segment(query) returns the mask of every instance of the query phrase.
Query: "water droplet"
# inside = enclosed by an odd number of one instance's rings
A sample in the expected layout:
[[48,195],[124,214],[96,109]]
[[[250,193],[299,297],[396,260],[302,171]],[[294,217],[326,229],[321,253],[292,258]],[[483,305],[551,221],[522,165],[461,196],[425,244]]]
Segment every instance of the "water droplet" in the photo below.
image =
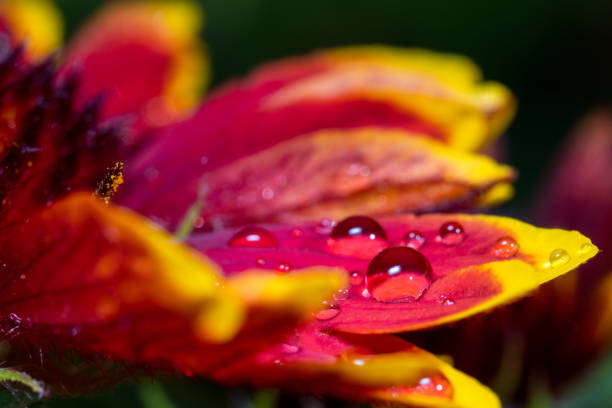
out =
[[299,346],[288,344],[283,344],[282,343],[281,348],[282,353],[287,354],[293,354],[297,353],[300,349]]
[[402,245],[404,245],[418,250],[424,245],[426,240],[422,233],[418,231],[414,230],[410,231],[404,235],[402,241]]
[[333,229],[331,233],[331,238],[338,239],[360,236],[364,236],[372,240],[377,239],[387,239],[386,233],[380,224],[372,218],[363,216],[351,216],[338,223]]
[[388,246],[387,236],[383,228],[378,222],[371,218],[363,216],[352,216],[338,223],[333,229],[327,243],[329,252],[338,255],[356,257],[362,259],[370,259],[382,250]]
[[351,362],[355,365],[358,366],[364,366],[365,364],[365,360],[363,359],[355,359]]
[[246,227],[235,234],[229,241],[228,245],[234,247],[277,247],[278,243],[275,237],[271,232],[259,227]]
[[349,293],[348,289],[340,289],[335,293],[333,295],[333,299],[335,302],[339,302],[343,301],[347,299],[349,295]]
[[455,302],[453,298],[449,297],[446,295],[441,295],[438,300],[440,304],[444,305],[445,306],[451,306],[455,304]]
[[194,228],[199,229],[203,227],[205,222],[203,217],[199,216],[194,220],[193,226]]
[[569,262],[570,261],[570,257],[568,253],[563,249],[555,249],[550,253],[548,266],[557,266],[565,264]]
[[445,222],[439,229],[439,234],[436,238],[436,242],[440,242],[444,244],[449,246],[456,245],[462,243],[465,237],[463,226],[457,222],[453,221]]
[[331,232],[335,225],[335,221],[332,220],[328,218],[323,218],[315,227],[315,231],[320,234],[325,235],[329,234]]
[[509,258],[514,256],[519,252],[519,247],[517,243],[513,238],[509,237],[500,237],[495,243],[491,249],[490,254],[498,258]]
[[294,238],[298,238],[302,236],[304,232],[302,229],[298,228],[293,228],[290,232],[291,237]]
[[351,285],[356,285],[354,286],[361,285],[363,282],[363,276],[361,272],[357,271],[353,271],[350,275],[350,281]]
[[419,299],[431,283],[432,276],[431,265],[425,256],[413,248],[397,246],[386,249],[373,258],[368,267],[365,279],[368,291],[376,300],[384,302],[411,301]]
[[292,267],[288,262],[281,262],[276,265],[275,270],[282,273],[287,273],[291,271]]
[[255,261],[255,264],[258,266],[264,266],[266,263],[265,259],[261,258],[257,258]]
[[322,310],[318,312],[317,313],[315,317],[317,318],[315,319],[322,321],[329,320],[335,317],[339,314],[340,310],[337,308],[330,308],[328,309]]
[[441,396],[447,398],[452,397],[452,387],[449,381],[445,378],[439,375],[432,375],[434,376],[423,377],[419,382],[415,388],[416,392],[421,394]]
[[584,253],[592,251],[594,248],[594,246],[592,244],[586,243],[580,246],[579,253]]
[[261,193],[261,197],[265,200],[270,200],[274,197],[275,193],[273,189],[269,187],[265,187],[267,188],[262,189]]

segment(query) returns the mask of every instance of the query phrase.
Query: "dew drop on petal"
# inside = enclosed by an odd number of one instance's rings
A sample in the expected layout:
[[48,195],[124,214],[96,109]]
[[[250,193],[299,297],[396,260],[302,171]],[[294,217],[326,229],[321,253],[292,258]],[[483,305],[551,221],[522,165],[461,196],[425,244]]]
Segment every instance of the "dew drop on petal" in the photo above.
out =
[[351,216],[338,223],[333,229],[331,233],[331,238],[336,239],[349,238],[357,236],[364,236],[372,240],[377,239],[387,239],[386,233],[380,224],[375,220],[369,217],[363,216]]
[[592,251],[594,248],[594,246],[592,244],[586,243],[580,246],[579,253],[584,253]]
[[281,262],[276,265],[275,270],[281,273],[286,273],[291,271],[292,267],[288,262]]
[[337,302],[343,301],[347,299],[349,295],[349,293],[348,289],[340,289],[335,293],[333,295],[333,299],[336,303]]
[[285,354],[293,354],[297,353],[300,349],[299,346],[288,344],[282,344],[281,347],[281,351]]
[[513,238],[509,237],[500,237],[495,243],[491,249],[490,254],[498,258],[509,258],[514,256],[519,252],[519,247],[517,243]]
[[246,227],[237,232],[229,241],[227,245],[234,247],[278,247],[278,241],[272,233],[260,227]]
[[379,223],[371,218],[363,216],[352,216],[338,223],[333,229],[327,243],[328,250],[335,255],[348,256],[364,259],[370,259],[382,250],[388,246],[387,236],[385,231]]
[[566,250],[562,249],[555,249],[550,253],[549,260],[549,265],[554,267],[568,263],[570,261],[570,257]]
[[450,246],[457,245],[463,242],[465,237],[465,233],[462,225],[454,221],[450,221],[445,223],[440,227],[438,236],[436,238],[436,242],[440,242],[446,245]]
[[452,387],[449,381],[445,378],[439,375],[435,375],[433,376],[423,377],[418,383],[414,390],[418,393],[428,395],[433,395],[448,398],[452,397],[453,392]]
[[367,290],[376,300],[383,302],[391,302],[414,301],[420,298],[429,287],[432,279],[431,265],[425,256],[413,248],[399,246],[385,249],[372,259],[368,267],[365,279]]
[[315,227],[315,231],[320,234],[324,235],[328,235],[331,232],[335,225],[335,221],[332,220],[328,218],[323,218]]
[[324,321],[329,320],[335,317],[339,314],[340,310],[337,308],[330,308],[328,309],[322,310],[318,312],[315,316],[317,320]]
[[255,260],[255,264],[258,266],[264,266],[266,263],[265,259],[260,257]]
[[357,271],[353,271],[350,275],[350,281],[351,285],[357,286],[362,284],[363,282],[363,276],[361,272]]
[[290,232],[291,237],[294,238],[298,238],[302,236],[304,232],[302,229],[298,228],[293,228]]
[[402,241],[402,245],[410,247],[418,250],[424,245],[426,240],[422,233],[418,231],[410,231],[404,235]]

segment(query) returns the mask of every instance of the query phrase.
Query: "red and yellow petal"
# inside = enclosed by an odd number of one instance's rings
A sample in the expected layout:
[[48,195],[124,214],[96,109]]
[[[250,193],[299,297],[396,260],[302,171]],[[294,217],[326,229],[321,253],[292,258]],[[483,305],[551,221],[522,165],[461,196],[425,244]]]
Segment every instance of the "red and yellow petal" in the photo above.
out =
[[343,286],[346,280],[343,274],[328,268],[313,268],[288,276],[276,277],[254,271],[233,279],[225,280],[214,263],[175,241],[167,234],[136,214],[106,205],[88,193],[75,193],[17,225],[7,227],[1,237],[4,278],[1,283],[4,295],[0,303],[1,329],[6,339],[39,347],[45,351],[54,347],[66,348],[84,354],[101,354],[112,360],[191,372],[196,368],[203,372],[239,350],[254,351],[279,338],[318,307],[321,301]]
[[59,48],[62,43],[63,35],[63,22],[61,14],[52,1],[48,0],[5,0],[0,3],[0,31],[6,31],[12,36],[15,44],[25,43],[27,56],[32,60],[38,60],[47,56]]
[[386,335],[372,336],[350,335],[332,332],[317,324],[312,324],[298,330],[286,339],[285,343],[272,346],[258,353],[244,357],[213,372],[212,376],[220,381],[233,384],[248,383],[263,387],[280,387],[302,393],[311,393],[331,395],[352,400],[423,407],[499,407],[500,403],[495,394],[474,379],[466,375],[421,349],[396,337]]
[[309,56],[269,65],[257,71],[250,82],[258,87],[282,81],[284,86],[267,95],[260,106],[262,110],[278,110],[304,102],[325,104],[340,103],[348,99],[369,101],[388,104],[389,111],[396,111],[400,115],[416,117],[431,130],[424,132],[457,148],[471,150],[479,149],[504,129],[514,114],[515,102],[509,91],[500,84],[489,82],[482,83],[482,75],[473,62],[462,56],[441,54],[421,49],[405,49],[381,46],[357,46],[319,52]]
[[[295,138],[205,173],[205,166],[200,165],[192,171],[184,166],[174,168],[158,178],[148,178],[146,169],[140,182],[129,184],[121,202],[148,215],[176,223],[190,204],[195,201],[202,184],[206,184],[206,203],[201,212],[202,218],[226,225],[237,225],[264,220],[294,222],[328,217],[339,219],[357,212],[368,214],[388,214],[399,210],[417,212],[469,208],[486,205],[507,198],[512,192],[508,189],[494,197],[491,191],[501,186],[508,186],[514,177],[513,169],[496,163],[487,157],[452,149],[439,142],[403,131],[371,127],[357,129],[320,131]],[[191,183],[179,192],[166,190],[179,187],[181,179]]]
[[198,36],[203,20],[202,11],[195,2],[188,0],[175,1],[158,0],[150,1],[115,2],[105,6],[77,34],[73,42],[69,45],[66,57],[66,70],[77,68],[83,81],[78,94],[78,101],[82,103],[100,94],[105,94],[104,118],[122,115],[135,115],[139,125],[147,126],[159,126],[185,117],[199,100],[208,76],[208,62]]
[[[578,232],[537,228],[516,220],[503,217],[456,215],[397,216],[380,220],[388,238],[383,240],[358,237],[341,240],[330,238],[329,229],[323,231],[321,225],[306,225],[299,230],[270,226],[279,243],[279,248],[219,246],[220,241],[229,241],[232,231],[198,235],[192,239],[193,244],[214,260],[225,260],[222,266],[227,275],[238,273],[256,262],[263,268],[273,270],[281,263],[287,263],[298,269],[315,265],[340,266],[355,276],[355,283],[346,294],[340,296],[336,303],[340,311],[326,321],[327,326],[342,331],[360,333],[379,333],[400,332],[435,327],[485,311],[525,295],[543,283],[574,269],[597,253],[597,249],[589,240]],[[417,300],[397,296],[389,298],[365,293],[366,285],[364,278],[371,260],[384,247],[405,245],[405,233],[416,231],[426,240],[419,250],[431,265],[432,275],[429,283]],[[439,232],[442,225],[450,221],[458,222],[463,228],[463,242],[448,245],[440,241]],[[388,279],[388,293],[407,293],[414,288],[402,280]],[[498,241],[503,238],[518,245],[518,252],[511,251]]]

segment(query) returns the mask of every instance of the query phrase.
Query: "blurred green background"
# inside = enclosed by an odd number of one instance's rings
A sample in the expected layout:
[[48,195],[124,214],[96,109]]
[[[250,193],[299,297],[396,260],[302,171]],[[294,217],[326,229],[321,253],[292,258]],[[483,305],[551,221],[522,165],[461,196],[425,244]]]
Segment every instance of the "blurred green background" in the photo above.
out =
[[[262,62],[331,46],[370,43],[423,47],[470,56],[481,67],[486,78],[503,82],[516,94],[519,102],[518,115],[507,133],[509,146],[507,162],[520,170],[516,200],[501,210],[529,219],[528,209],[568,130],[591,108],[610,102],[612,93],[612,0],[577,1],[573,0],[490,1],[486,0],[443,1],[383,0],[201,0],[207,19],[203,37],[210,48],[213,70],[213,86],[233,77],[243,75]],[[233,407],[253,406],[253,402],[234,390],[229,398],[219,386],[180,382],[167,387],[177,407],[218,407],[234,397]],[[127,387],[93,400],[57,401],[46,404],[53,406],[125,407],[143,405],[139,387]],[[68,36],[104,1],[98,0],[56,0],[66,17]],[[163,396],[143,404],[148,408],[170,408]],[[194,406],[189,396],[202,395]]]

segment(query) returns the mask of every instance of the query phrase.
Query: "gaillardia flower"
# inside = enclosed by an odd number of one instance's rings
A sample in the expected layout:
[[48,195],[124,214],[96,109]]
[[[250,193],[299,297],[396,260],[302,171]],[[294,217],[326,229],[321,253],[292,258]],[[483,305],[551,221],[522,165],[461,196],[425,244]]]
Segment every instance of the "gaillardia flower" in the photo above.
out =
[[[2,3],[5,36],[0,63],[2,151],[2,222],[0,229],[3,300],[0,304],[1,331],[6,342],[4,380],[26,384],[39,393],[81,393],[117,374],[109,364],[209,377],[228,384],[249,384],[358,400],[441,407],[499,407],[501,402],[488,388],[435,356],[393,334],[437,327],[490,309],[523,296],[541,284],[570,271],[596,254],[597,248],[578,232],[540,229],[509,218],[428,212],[480,208],[509,198],[514,171],[477,152],[504,129],[515,109],[512,95],[500,84],[482,82],[480,72],[468,59],[425,51],[372,46],[333,50],[272,64],[211,94],[193,113],[195,87],[204,78],[206,65],[195,37],[199,13],[190,2],[115,3],[102,10],[66,49],[61,69],[18,45],[25,35],[36,45],[36,34],[16,23],[27,4],[43,16],[47,2]],[[66,358],[66,351],[98,366],[94,374]]]

